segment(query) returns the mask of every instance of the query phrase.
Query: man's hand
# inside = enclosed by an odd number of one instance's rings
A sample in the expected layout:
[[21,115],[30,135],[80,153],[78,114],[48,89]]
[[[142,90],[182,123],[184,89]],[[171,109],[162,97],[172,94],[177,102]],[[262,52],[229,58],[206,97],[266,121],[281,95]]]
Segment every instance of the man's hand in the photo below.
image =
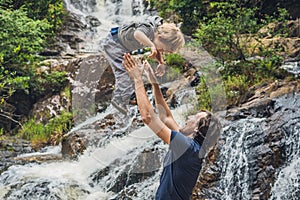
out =
[[160,77],[164,75],[165,73],[165,65],[163,64],[158,64],[157,68],[156,69],[155,74]]
[[147,60],[143,61],[143,67],[145,70],[145,72],[149,82],[152,84],[158,84],[158,82],[154,72],[152,68]]
[[138,65],[131,55],[129,53],[125,53],[123,57],[124,59],[124,61],[122,63],[124,67],[128,73],[130,77],[134,80],[135,83],[140,82],[142,83],[142,78],[143,68],[144,66],[141,68],[138,67]]

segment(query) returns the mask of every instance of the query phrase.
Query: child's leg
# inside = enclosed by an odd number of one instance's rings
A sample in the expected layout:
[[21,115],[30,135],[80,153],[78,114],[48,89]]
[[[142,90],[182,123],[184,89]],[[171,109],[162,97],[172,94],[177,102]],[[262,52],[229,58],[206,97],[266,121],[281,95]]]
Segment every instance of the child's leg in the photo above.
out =
[[130,100],[131,95],[134,93],[133,82],[129,76],[127,72],[122,71],[118,71],[115,73],[116,81],[116,92],[119,96],[123,104],[128,105]]
[[127,111],[126,105],[128,105],[132,93],[134,92],[133,83],[131,79],[124,68],[122,64],[123,58],[123,56],[126,51],[123,47],[110,36],[108,36],[108,37],[104,43],[103,46],[106,56],[110,63],[115,76],[115,89],[113,94],[112,103],[116,105],[113,105],[119,109],[119,110],[125,114]]

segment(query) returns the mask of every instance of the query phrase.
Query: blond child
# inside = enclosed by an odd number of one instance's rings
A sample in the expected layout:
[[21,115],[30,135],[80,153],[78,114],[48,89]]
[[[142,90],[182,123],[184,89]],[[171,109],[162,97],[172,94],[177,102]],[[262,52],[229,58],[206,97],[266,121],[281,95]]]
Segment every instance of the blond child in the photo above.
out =
[[103,43],[103,50],[112,67],[115,77],[115,88],[112,100],[112,105],[125,115],[127,114],[127,106],[129,103],[131,95],[134,93],[133,83],[122,64],[124,54],[144,48],[149,47],[151,51],[149,58],[156,59],[159,63],[155,71],[157,76],[163,76],[165,72],[165,63],[163,59],[162,53],[166,52],[173,53],[180,49],[185,43],[183,35],[179,28],[174,23],[163,23],[163,19],[158,16],[153,16],[142,22],[136,22],[120,26],[121,27],[112,28],[109,34]]

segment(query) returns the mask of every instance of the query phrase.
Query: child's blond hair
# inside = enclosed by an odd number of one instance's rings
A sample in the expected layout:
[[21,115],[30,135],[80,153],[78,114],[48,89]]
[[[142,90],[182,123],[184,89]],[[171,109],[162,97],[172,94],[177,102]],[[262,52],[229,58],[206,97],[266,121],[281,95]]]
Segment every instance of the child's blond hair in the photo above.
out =
[[156,31],[157,33],[157,35],[161,42],[168,46],[170,51],[173,52],[175,52],[182,48],[185,43],[184,37],[180,29],[173,23],[163,23],[162,25],[158,26]]

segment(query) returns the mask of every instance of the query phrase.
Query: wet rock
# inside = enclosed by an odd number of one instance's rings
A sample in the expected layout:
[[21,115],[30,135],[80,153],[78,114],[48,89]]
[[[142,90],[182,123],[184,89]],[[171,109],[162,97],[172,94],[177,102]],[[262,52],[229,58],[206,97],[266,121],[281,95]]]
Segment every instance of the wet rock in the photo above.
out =
[[[295,109],[300,110],[299,93],[291,93],[271,99],[266,102],[273,102],[272,108],[270,114],[262,116],[250,114],[252,109],[261,109],[255,105],[260,101],[264,102],[272,92],[276,92],[278,88],[265,93],[260,99],[256,98],[256,104],[249,102],[239,108],[245,115],[245,119],[240,120],[226,124],[231,128],[225,130],[216,149],[213,153],[215,158],[206,157],[205,163],[199,177],[193,193],[193,199],[220,199],[225,198],[222,187],[222,180],[227,178],[222,175],[227,172],[225,169],[229,164],[224,165],[222,156],[226,150],[222,149],[222,145],[226,144],[226,138],[231,137],[228,133],[234,134],[237,137],[242,137],[239,133],[242,126],[246,127],[244,123],[249,123],[248,126],[252,126],[243,138],[240,153],[245,152],[247,163],[246,167],[242,163],[246,161],[240,161],[241,166],[236,165],[235,167],[227,170],[233,170],[233,174],[238,172],[239,170],[244,171],[245,167],[249,169],[241,174],[235,174],[233,178],[240,182],[244,181],[242,174],[247,173],[247,184],[249,188],[253,188],[249,198],[254,199],[268,199],[278,171],[290,157],[286,153],[286,149],[292,149],[293,143],[289,143],[287,138],[295,134],[300,134],[296,130],[300,123],[299,113],[295,115]],[[225,186],[230,187],[233,191],[228,195],[233,198],[238,198],[241,193],[239,185]],[[261,120],[260,124],[256,121],[257,125],[253,126],[251,121],[247,120]],[[214,187],[218,185],[218,190]]]
[[55,95],[48,97],[50,98],[42,99],[34,104],[33,108],[31,111],[30,116],[35,116],[37,121],[44,123],[44,124],[48,122],[49,122],[49,120],[54,118],[59,115],[63,112],[67,110],[70,110],[71,105],[70,100],[66,95],[65,93],[61,93],[60,95]]
[[19,155],[26,153],[31,153],[35,151],[31,148],[30,142],[19,139],[6,137],[0,137],[0,156],[1,160],[0,165],[0,174],[8,168],[13,165],[19,164],[23,164],[27,163],[27,161],[21,160],[16,160],[15,158]]
[[87,23],[92,27],[97,27],[101,25],[101,22],[98,20],[99,19],[93,16],[87,16],[86,19]]
[[71,136],[65,136],[62,140],[62,150],[61,150],[63,158],[66,158],[75,159],[84,152],[84,151],[87,147],[87,142],[86,138],[82,137],[81,136],[76,134],[72,134]]
[[[161,160],[162,156],[165,152],[164,150],[156,148],[146,148],[137,154],[134,158],[125,158],[116,160],[108,166],[91,175],[90,179],[91,181],[91,185],[95,187],[95,186],[103,184],[105,180],[109,186],[108,190],[117,194],[112,199],[135,199],[144,198],[138,193],[141,189],[141,183],[152,183],[147,181],[157,174],[157,171],[161,169]],[[152,147],[155,145],[150,144],[146,146]],[[117,169],[113,166],[121,166],[117,168]]]

